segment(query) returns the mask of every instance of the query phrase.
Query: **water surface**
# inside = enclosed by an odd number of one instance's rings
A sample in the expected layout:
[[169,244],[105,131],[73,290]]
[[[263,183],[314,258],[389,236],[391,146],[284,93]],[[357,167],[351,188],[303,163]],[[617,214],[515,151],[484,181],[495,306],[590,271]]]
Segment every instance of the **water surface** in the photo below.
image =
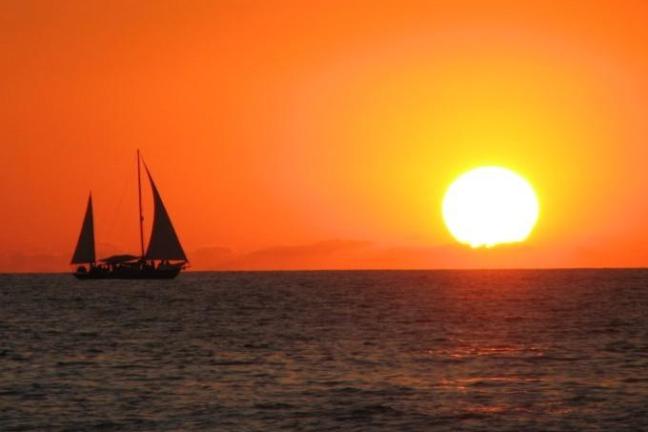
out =
[[497,431],[648,430],[648,270],[573,270],[565,271],[477,271],[188,273],[173,281],[77,281],[66,275],[0,275],[0,430],[107,431],[173,430],[254,431],[288,430],[305,431],[427,431],[492,430]]

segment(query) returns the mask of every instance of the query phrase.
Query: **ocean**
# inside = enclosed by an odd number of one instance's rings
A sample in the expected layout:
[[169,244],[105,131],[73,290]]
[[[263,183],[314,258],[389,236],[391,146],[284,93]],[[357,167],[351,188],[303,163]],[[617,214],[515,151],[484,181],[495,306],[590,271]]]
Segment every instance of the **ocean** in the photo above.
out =
[[505,270],[499,271],[377,271],[184,273],[174,281],[77,281],[70,275],[0,275],[0,431],[602,431],[648,431],[648,270]]

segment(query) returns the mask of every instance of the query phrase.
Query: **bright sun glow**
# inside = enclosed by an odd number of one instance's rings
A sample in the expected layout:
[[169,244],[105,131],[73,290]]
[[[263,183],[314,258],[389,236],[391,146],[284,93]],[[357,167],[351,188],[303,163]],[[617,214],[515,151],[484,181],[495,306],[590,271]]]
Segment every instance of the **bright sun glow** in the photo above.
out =
[[539,206],[535,192],[527,181],[512,171],[498,167],[480,167],[464,174],[452,183],[445,195],[443,202],[443,218],[450,232],[459,242],[476,247],[484,246],[489,247],[497,244],[519,242],[525,240],[532,230],[538,218]]

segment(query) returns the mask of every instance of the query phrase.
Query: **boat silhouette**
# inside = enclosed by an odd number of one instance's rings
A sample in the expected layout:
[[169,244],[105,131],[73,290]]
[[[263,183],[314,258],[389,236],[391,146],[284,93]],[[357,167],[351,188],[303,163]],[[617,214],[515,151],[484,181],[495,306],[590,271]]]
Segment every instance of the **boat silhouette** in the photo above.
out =
[[[176,277],[187,265],[188,261],[161,197],[148,168],[141,158],[138,149],[137,158],[139,216],[140,248],[140,256],[125,254],[115,255],[97,260],[95,253],[95,245],[92,194],[88,199],[86,210],[76,247],[71,261],[71,265],[79,265],[73,275],[79,279],[170,279]],[[152,190],[154,206],[153,224],[148,244],[145,250],[144,243],[142,205],[141,168],[143,163]]]

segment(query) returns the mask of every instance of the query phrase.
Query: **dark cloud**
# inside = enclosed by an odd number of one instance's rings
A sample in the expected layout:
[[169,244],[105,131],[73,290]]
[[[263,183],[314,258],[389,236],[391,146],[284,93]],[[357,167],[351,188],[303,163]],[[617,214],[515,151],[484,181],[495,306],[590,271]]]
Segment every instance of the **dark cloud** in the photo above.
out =
[[191,268],[195,270],[224,270],[228,268],[228,263],[230,263],[234,255],[231,249],[225,247],[212,246],[208,247],[203,247],[193,251],[188,254],[190,261]]
[[372,246],[370,242],[362,241],[337,239],[302,245],[279,245],[242,253],[235,253],[226,248],[220,247],[201,248],[192,252],[189,257],[192,263],[192,268],[203,270],[270,270],[352,268],[359,252]]
[[[450,269],[473,268],[519,268],[562,267],[566,261],[576,266],[618,266],[627,265],[626,261],[611,256],[603,244],[594,241],[580,243],[577,247],[557,249],[548,258],[545,247],[526,244],[501,245],[490,249],[473,249],[456,244],[436,246],[387,246],[359,240],[337,239],[300,245],[279,245],[246,252],[237,252],[223,246],[207,246],[188,252],[192,270],[272,270],[371,269]],[[71,270],[69,255],[5,253],[0,255],[0,272],[67,272]],[[635,249],[638,257],[647,256],[648,244],[643,244]],[[108,245],[102,245],[101,254],[114,251],[119,251]],[[636,266],[642,265],[639,257]]]
[[60,272],[69,269],[69,257],[61,255],[45,254],[37,254],[5,253],[0,255],[0,272]]

